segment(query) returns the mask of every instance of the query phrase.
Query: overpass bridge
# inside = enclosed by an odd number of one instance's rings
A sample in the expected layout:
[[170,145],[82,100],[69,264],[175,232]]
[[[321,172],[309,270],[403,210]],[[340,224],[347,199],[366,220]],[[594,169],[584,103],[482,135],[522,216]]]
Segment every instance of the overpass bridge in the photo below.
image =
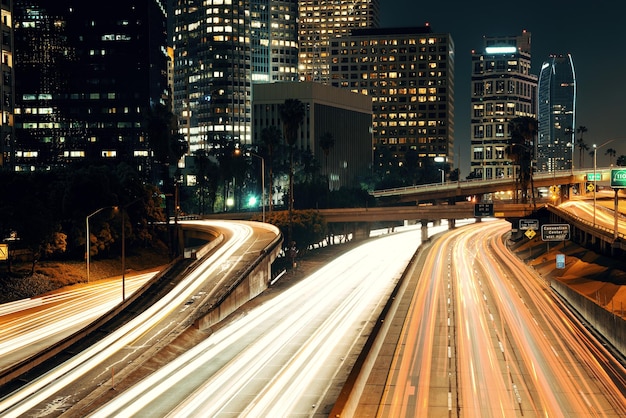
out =
[[[396,201],[403,202],[415,202],[448,199],[467,196],[476,196],[505,191],[512,191],[519,187],[514,178],[500,178],[487,180],[478,179],[411,186],[371,191],[371,195],[378,198],[392,198]],[[584,190],[584,186],[587,181],[587,175],[594,172],[589,169],[578,169],[571,171],[558,171],[547,173],[537,173],[533,175],[534,188],[557,186],[561,186],[564,195],[569,196],[569,187],[576,187],[579,191]],[[599,186],[608,186],[610,182],[610,168],[596,168],[596,175],[601,179],[596,181]]]

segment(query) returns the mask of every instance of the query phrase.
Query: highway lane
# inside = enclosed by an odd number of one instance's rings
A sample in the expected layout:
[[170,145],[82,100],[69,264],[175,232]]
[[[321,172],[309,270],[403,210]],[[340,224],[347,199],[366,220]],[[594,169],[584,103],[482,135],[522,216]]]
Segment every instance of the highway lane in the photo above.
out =
[[354,416],[404,416],[514,417],[626,416],[625,384],[623,380],[617,381],[601,366],[608,364],[624,376],[624,369],[610,360],[608,354],[570,318],[562,313],[559,305],[551,295],[546,283],[536,278],[531,270],[515,258],[510,258],[499,237],[510,229],[510,224],[503,221],[481,223],[452,231],[435,242],[417,279],[417,284],[393,359],[391,369],[384,386],[379,407],[363,404]]
[[[0,305],[0,360],[0,370],[25,359],[48,347],[85,326],[111,309],[122,301],[122,285],[121,278],[102,280],[85,285],[73,286],[64,290],[52,292],[39,297],[20,300]],[[125,279],[126,295],[130,296],[159,271],[146,272],[148,273],[127,275]]]
[[[172,291],[155,304],[149,307],[134,319],[106,336],[86,350],[79,353],[54,369],[0,400],[0,415],[5,417],[45,414],[51,409],[58,408],[58,398],[74,402],[81,398],[85,383],[76,384],[89,374],[88,385],[99,385],[106,382],[114,368],[121,368],[135,357],[163,339],[184,320],[188,307],[188,302],[198,295],[206,281],[217,276],[223,278],[236,267],[240,251],[246,252],[258,238],[253,235],[253,229],[250,223],[220,222],[209,222],[229,234],[229,238],[195,269],[181,280]],[[223,285],[218,282],[215,286]],[[270,234],[275,237],[276,233]]]
[[[593,224],[594,220],[594,211],[595,213],[595,223],[597,226],[606,230],[615,231],[615,219],[614,210],[606,208],[598,202],[596,202],[596,208],[594,208],[593,200],[588,198],[579,198],[565,202],[558,206],[559,208],[567,211],[572,214]],[[619,216],[617,229],[619,233],[626,234],[626,220],[624,220],[623,216]],[[607,200],[607,195],[604,191],[600,196],[605,200]]]
[[248,309],[241,315],[216,331],[200,344],[120,395],[94,413],[92,417],[121,416],[250,416],[327,416],[339,389],[372,325],[393,288],[420,243],[420,228],[370,240],[338,258],[311,275],[268,300]]

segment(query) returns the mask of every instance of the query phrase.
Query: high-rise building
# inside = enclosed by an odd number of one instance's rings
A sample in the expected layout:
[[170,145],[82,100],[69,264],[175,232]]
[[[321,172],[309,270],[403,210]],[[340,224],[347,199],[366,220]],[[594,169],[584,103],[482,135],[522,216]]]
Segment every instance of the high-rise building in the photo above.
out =
[[191,152],[207,148],[209,143],[218,141],[250,142],[251,74],[251,54],[249,1],[235,0],[225,5],[223,1],[216,5],[198,0],[180,0],[175,4],[173,41],[174,53],[174,112],[179,118],[179,126],[189,142]]
[[509,122],[516,117],[536,117],[536,101],[537,77],[531,74],[531,33],[525,31],[519,36],[485,37],[483,49],[472,53],[471,140],[471,175],[477,178],[489,179],[515,176],[515,169],[506,154],[506,149],[510,139]]
[[298,1],[294,0],[283,1],[279,0],[251,0],[251,31],[252,53],[252,82],[294,81],[298,80],[298,50],[297,27]]
[[330,51],[330,41],[334,38],[349,34],[353,29],[374,28],[378,27],[379,11],[379,0],[341,0],[335,1],[299,0],[299,56],[300,78],[304,81],[313,81],[325,83],[329,83]]
[[235,0],[231,2],[210,2],[191,0],[178,0],[175,5],[173,30],[174,62],[174,112],[178,116],[181,133],[187,138],[192,153],[199,149],[207,149],[217,143],[228,142],[251,144],[251,87],[253,82],[287,81],[297,79],[297,0]]
[[145,126],[146,115],[154,104],[168,101],[165,8],[159,0],[112,0],[105,3],[92,3],[69,0],[46,1],[40,0],[16,0],[14,5],[15,43],[15,119],[16,135],[14,149],[16,170],[44,170],[77,162],[96,163],[125,161],[132,165],[139,171],[149,175],[151,159]]
[[13,159],[12,144],[15,137],[14,130],[14,79],[13,68],[14,64],[13,45],[13,25],[12,6],[13,0],[2,0],[0,6],[1,20],[0,24],[1,30],[0,34],[1,38],[0,46],[1,50],[1,60],[0,64],[2,73],[2,77],[0,81],[0,96],[2,101],[0,103],[0,169],[10,167]]
[[538,83],[538,115],[537,170],[542,171],[549,171],[568,170],[572,168],[575,141],[576,81],[573,61],[571,55],[552,55],[542,65]]
[[407,28],[385,28],[353,30],[350,35],[331,40],[329,52],[331,57],[330,74],[332,85],[370,96],[373,101],[373,133],[374,163],[380,165],[384,163],[381,155],[389,156],[395,164],[402,164],[406,153],[410,151],[417,155],[419,165],[442,162],[452,165],[454,157],[454,43],[450,34],[433,32],[430,26]]

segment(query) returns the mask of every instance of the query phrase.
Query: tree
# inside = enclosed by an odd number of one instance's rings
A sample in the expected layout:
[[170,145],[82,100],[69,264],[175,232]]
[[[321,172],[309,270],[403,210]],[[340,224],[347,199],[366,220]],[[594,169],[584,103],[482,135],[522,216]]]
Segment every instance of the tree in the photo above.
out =
[[605,155],[609,156],[610,167],[611,166],[613,165],[613,158],[615,158],[617,154],[617,150],[616,150],[612,148],[608,148],[605,152]]
[[509,123],[509,131],[511,134],[508,145],[506,149],[506,153],[513,163],[519,167],[516,183],[518,180],[522,193],[522,203],[527,203],[528,199],[528,188],[530,183],[531,196],[534,204],[534,183],[532,173],[532,161],[534,154],[534,141],[537,131],[538,123],[535,118],[525,116],[512,119]]
[[617,158],[616,163],[616,165],[619,166],[626,166],[626,155],[621,155]]
[[[160,175],[158,176],[162,182],[163,191],[166,197],[166,217],[169,237],[168,244],[172,256],[175,255],[174,240],[169,227],[170,211],[170,199],[167,199],[167,195],[174,195],[177,191],[172,191],[170,187],[178,187],[178,181],[174,183],[170,177],[169,169],[170,165],[174,166],[188,150],[188,145],[183,136],[178,133],[178,122],[176,117],[165,104],[157,103],[148,110],[145,115],[145,126],[148,136],[148,140],[156,162],[160,164]],[[179,203],[175,201],[175,206]]]
[[577,133],[581,134],[580,135],[576,142],[576,146],[578,147],[579,151],[579,167],[583,169],[584,160],[584,156],[583,152],[589,150],[588,146],[584,141],[583,137],[584,133],[588,131],[588,129],[584,126],[579,126],[577,129]]
[[271,214],[273,207],[273,179],[274,157],[276,149],[282,139],[281,131],[273,125],[272,126],[264,128],[261,133],[261,139],[267,151],[269,182],[269,211]]
[[283,125],[283,137],[289,148],[289,205],[288,203],[290,224],[288,236],[288,245],[291,245],[292,237],[292,221],[293,204],[294,200],[293,191],[294,174],[293,159],[294,149],[298,133],[300,126],[304,120],[305,114],[305,106],[299,99],[286,99],[284,103],[280,107],[279,111],[281,120]]

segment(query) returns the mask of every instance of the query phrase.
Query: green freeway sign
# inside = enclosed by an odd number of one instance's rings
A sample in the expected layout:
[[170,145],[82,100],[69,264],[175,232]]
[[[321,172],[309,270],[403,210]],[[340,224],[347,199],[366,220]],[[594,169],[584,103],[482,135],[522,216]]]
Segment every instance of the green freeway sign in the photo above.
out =
[[611,177],[610,186],[613,188],[626,188],[626,168],[622,168],[620,169],[611,169]]
[[587,173],[587,181],[601,181],[602,179],[602,174],[600,173]]

